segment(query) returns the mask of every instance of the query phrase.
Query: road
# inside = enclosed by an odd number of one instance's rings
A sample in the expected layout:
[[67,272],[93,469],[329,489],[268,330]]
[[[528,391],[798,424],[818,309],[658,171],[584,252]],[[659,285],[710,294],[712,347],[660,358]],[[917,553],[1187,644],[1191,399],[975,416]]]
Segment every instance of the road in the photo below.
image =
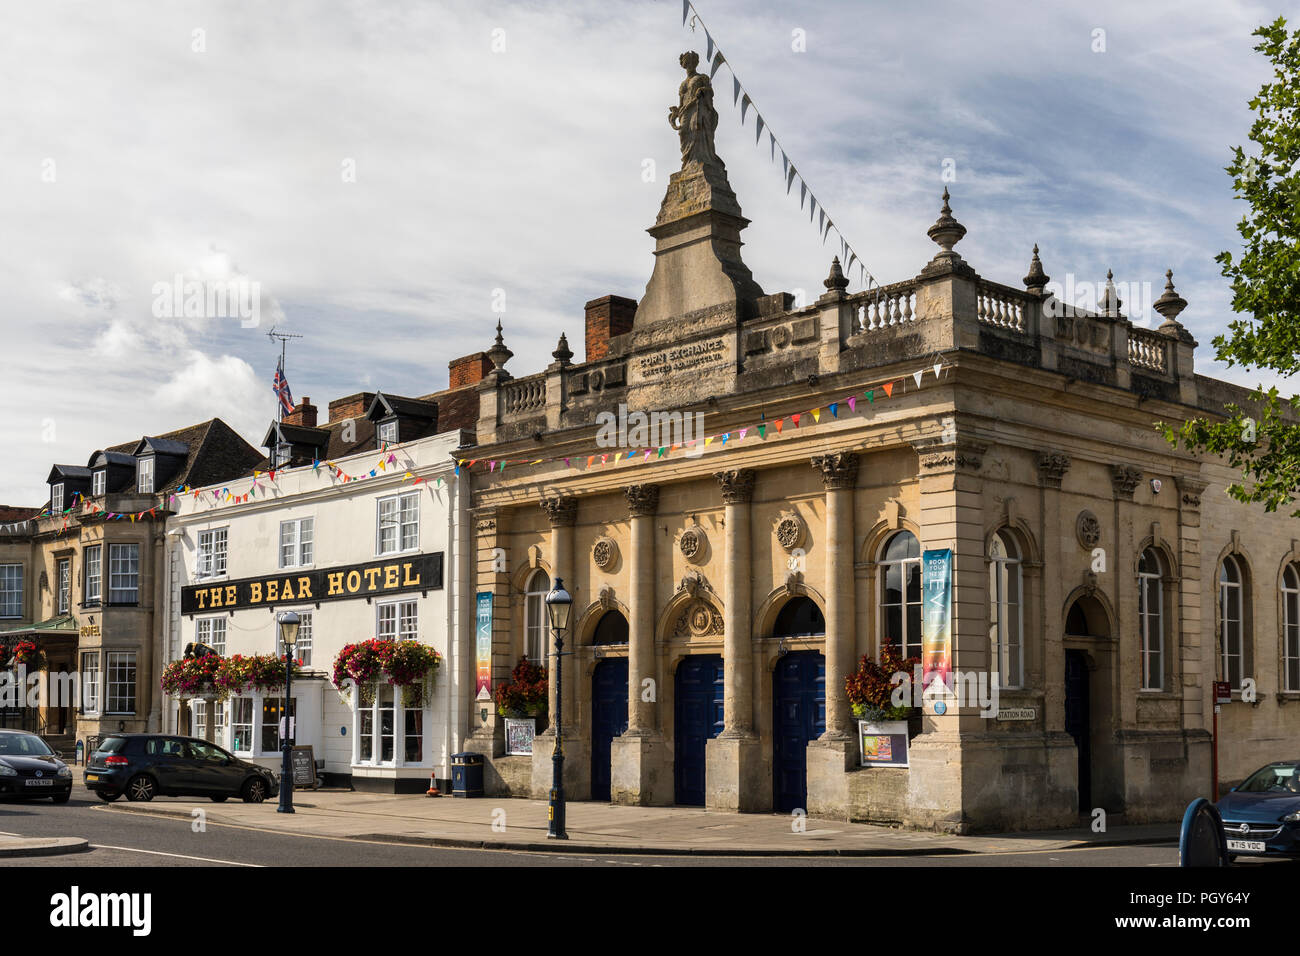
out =
[[[0,833],[18,836],[73,836],[89,839],[92,849],[80,854],[0,860],[0,865],[46,867],[191,866],[261,867],[266,866],[350,866],[567,867],[571,866],[696,867],[959,867],[1004,866],[1033,867],[1177,867],[1177,848],[1173,844],[990,854],[848,858],[826,857],[746,857],[611,855],[597,856],[415,846],[293,835],[211,823],[198,833],[187,820],[130,813],[102,803],[77,786],[69,804],[58,806],[46,802],[0,803]],[[157,798],[159,806],[174,802],[168,798]]]

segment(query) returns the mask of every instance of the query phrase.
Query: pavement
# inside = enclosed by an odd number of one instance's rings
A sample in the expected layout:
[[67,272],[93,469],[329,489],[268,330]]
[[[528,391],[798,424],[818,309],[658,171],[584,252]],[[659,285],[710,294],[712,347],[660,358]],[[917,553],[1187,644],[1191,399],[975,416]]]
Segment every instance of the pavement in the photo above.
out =
[[[295,814],[278,814],[275,800],[249,805],[236,800],[218,804],[205,799],[159,798],[149,803],[116,802],[101,808],[104,812],[152,815],[195,820],[199,810],[205,823],[312,837],[326,837],[412,845],[569,853],[743,856],[929,856],[951,854],[1008,854],[1104,845],[1129,845],[1177,842],[1178,824],[1114,826],[1099,834],[1086,827],[1066,830],[962,836],[776,814],[740,814],[685,807],[624,807],[604,803],[572,802],[567,805],[567,842],[547,838],[547,801],[497,797],[470,799],[321,790],[295,793]],[[0,856],[8,845],[0,835]]]
[[71,837],[47,838],[24,838],[0,833],[0,859],[19,857],[49,856],[83,852],[89,848],[89,843],[86,839]]

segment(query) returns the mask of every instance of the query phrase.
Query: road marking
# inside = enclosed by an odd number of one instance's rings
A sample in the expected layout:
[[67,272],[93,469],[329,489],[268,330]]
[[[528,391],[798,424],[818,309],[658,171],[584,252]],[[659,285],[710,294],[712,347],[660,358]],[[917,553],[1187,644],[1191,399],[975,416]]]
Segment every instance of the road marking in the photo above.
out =
[[156,851],[152,851],[127,847],[96,844],[91,844],[92,849],[107,849],[169,857],[227,865],[257,868],[263,868],[263,865],[236,861],[223,860]]

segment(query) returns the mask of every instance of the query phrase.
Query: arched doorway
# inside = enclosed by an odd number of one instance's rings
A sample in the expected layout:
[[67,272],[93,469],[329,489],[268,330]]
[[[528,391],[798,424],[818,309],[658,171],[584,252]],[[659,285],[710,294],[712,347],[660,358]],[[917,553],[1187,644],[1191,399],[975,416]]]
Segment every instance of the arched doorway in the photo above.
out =
[[1065,731],[1074,739],[1077,753],[1078,811],[1087,815],[1096,804],[1098,763],[1095,744],[1104,741],[1104,732],[1108,727],[1108,667],[1111,653],[1109,617],[1098,599],[1085,593],[1070,604],[1065,621],[1064,716]]
[[674,787],[676,804],[687,806],[704,806],[706,794],[706,741],[719,735],[724,726],[724,667],[721,655],[692,655],[682,660],[676,671],[674,691]]
[[[806,751],[808,742],[820,736],[825,730],[825,657],[819,651],[795,651],[786,653],[778,660],[773,675],[773,780],[775,809],[784,812],[807,808]],[[810,598],[794,597],[782,607],[775,622],[772,636],[780,638],[825,635],[825,622],[821,610]]]

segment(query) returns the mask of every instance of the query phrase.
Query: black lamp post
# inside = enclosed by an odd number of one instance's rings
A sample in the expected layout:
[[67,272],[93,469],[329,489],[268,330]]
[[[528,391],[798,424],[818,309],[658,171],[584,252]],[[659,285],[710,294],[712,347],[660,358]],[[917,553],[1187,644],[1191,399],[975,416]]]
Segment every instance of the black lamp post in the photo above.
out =
[[284,732],[282,736],[282,771],[280,781],[280,798],[277,813],[295,813],[292,802],[292,722],[289,714],[291,695],[291,681],[295,647],[300,625],[299,615],[294,611],[280,613],[277,617],[282,646],[285,654],[286,670],[285,692],[281,711],[284,724]]
[[556,737],[553,758],[553,786],[550,792],[548,838],[566,840],[568,836],[565,827],[565,802],[562,779],[564,758],[562,744],[562,681],[563,635],[568,625],[573,599],[563,587],[562,579],[557,577],[554,588],[547,594],[545,602],[555,642],[556,718]]

